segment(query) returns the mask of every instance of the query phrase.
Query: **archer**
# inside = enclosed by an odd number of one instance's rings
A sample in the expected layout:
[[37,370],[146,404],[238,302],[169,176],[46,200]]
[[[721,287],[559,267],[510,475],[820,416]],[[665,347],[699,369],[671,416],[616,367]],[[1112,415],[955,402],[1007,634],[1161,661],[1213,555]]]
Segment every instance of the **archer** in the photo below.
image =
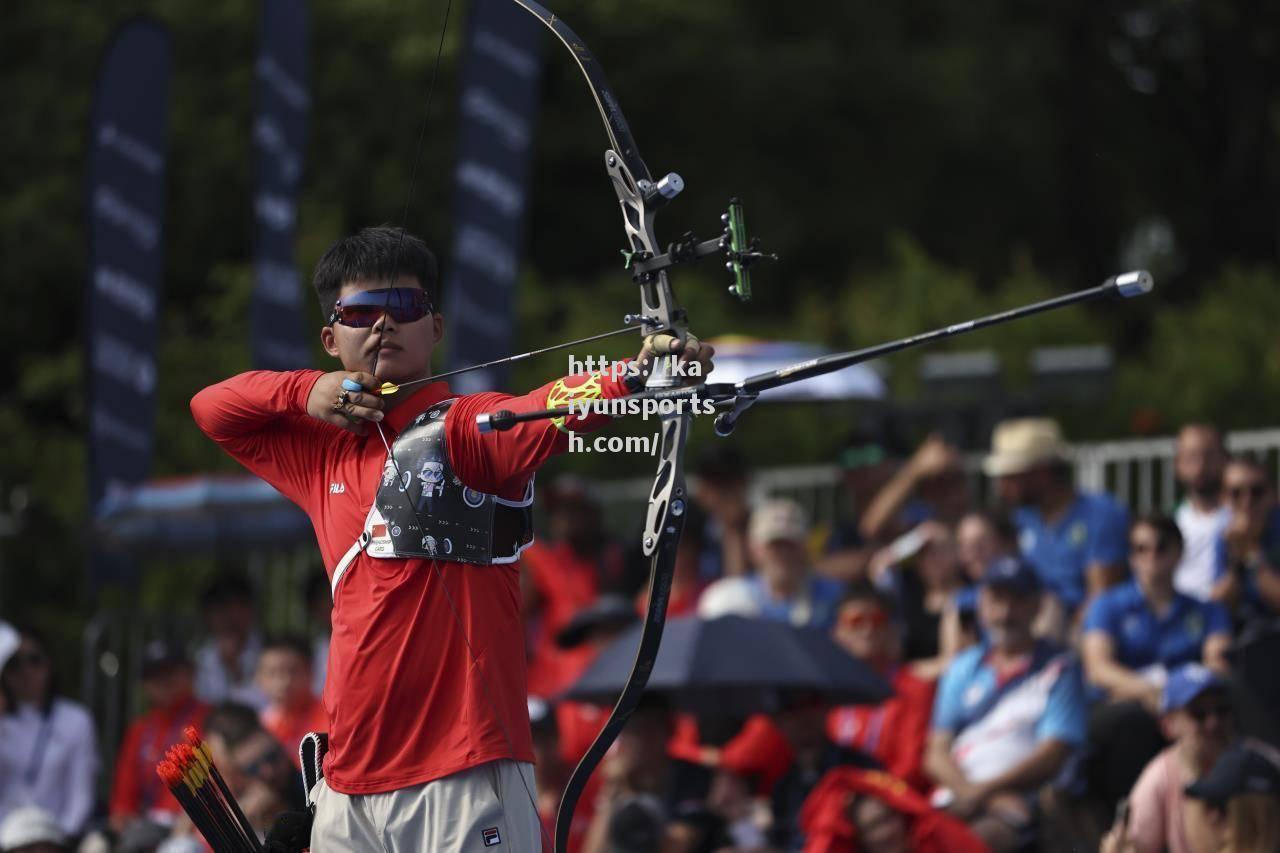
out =
[[[200,391],[190,403],[197,425],[234,458],[292,500],[311,517],[334,597],[332,637],[324,697],[330,743],[322,780],[308,793],[315,810],[310,849],[317,851],[475,851],[502,842],[509,851],[541,850],[540,827],[535,801],[517,559],[532,540],[530,509],[535,471],[569,444],[568,423],[577,431],[599,428],[611,419],[600,415],[530,422],[496,435],[480,435],[475,416],[500,406],[523,410],[553,408],[571,400],[623,397],[638,387],[625,370],[564,377],[520,397],[497,393],[455,396],[445,382],[426,382],[446,324],[435,307],[438,281],[435,257],[422,241],[393,228],[368,228],[333,245],[318,262],[313,283],[327,323],[319,333],[325,351],[342,362],[342,371],[247,372]],[[689,334],[684,342],[662,333],[648,336],[635,361],[649,366],[657,353],[674,353],[694,377],[710,372],[713,349]]]

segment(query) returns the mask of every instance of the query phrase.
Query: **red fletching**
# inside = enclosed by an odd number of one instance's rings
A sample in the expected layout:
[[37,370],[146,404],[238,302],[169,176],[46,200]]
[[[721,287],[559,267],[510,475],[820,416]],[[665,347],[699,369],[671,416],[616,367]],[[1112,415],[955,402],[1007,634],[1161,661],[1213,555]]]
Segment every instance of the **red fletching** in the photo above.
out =
[[182,774],[178,767],[171,760],[163,760],[157,764],[156,769],[157,773],[167,786],[172,789],[182,785]]
[[183,731],[185,738],[190,746],[198,748],[203,744],[199,733],[194,726],[186,726]]

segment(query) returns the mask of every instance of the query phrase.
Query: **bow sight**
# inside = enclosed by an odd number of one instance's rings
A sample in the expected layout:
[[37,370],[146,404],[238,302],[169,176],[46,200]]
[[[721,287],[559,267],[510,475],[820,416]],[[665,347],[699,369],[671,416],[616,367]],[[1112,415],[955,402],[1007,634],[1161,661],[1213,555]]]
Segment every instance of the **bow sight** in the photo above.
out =
[[[726,260],[725,267],[735,280],[727,289],[743,302],[751,300],[751,281],[749,267],[760,260],[777,260],[777,255],[759,251],[758,239],[748,239],[742,205],[736,197],[730,201],[728,209],[720,218],[724,228],[721,237],[700,241],[691,232],[687,232],[678,240],[670,244],[665,253],[654,256],[648,252],[623,250],[624,268],[632,271],[634,279],[639,283],[646,283],[656,273],[681,263],[692,262],[721,252]],[[683,189],[683,180],[675,173],[669,173],[662,181],[649,185],[655,188],[652,193],[645,193],[646,202],[661,199],[667,202]],[[647,182],[639,182],[642,193]]]

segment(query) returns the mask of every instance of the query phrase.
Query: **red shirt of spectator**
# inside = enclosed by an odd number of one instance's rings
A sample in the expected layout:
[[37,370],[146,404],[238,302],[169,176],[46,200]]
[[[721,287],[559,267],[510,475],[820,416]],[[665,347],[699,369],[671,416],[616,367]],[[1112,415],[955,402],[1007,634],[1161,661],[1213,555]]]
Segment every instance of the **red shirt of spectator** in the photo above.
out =
[[[386,792],[427,782],[497,759],[533,760],[527,709],[525,648],[521,625],[518,569],[512,564],[477,566],[418,558],[378,559],[361,552],[345,572],[335,596],[324,704],[328,714],[330,749],[323,768],[328,786],[345,795]],[[202,390],[190,404],[198,426],[229,454],[301,507],[311,518],[329,575],[360,534],[381,480],[386,451],[375,427],[362,437],[312,418],[305,408],[320,371],[249,372]],[[481,434],[475,427],[477,415],[502,409],[521,411],[545,408],[552,388],[572,389],[590,382],[606,399],[626,394],[621,379],[607,377],[574,376],[521,397],[492,393],[458,397],[445,419],[445,440],[453,470],[468,488],[520,501],[533,474],[549,457],[567,449],[569,436],[550,421],[526,422],[504,432]],[[389,442],[427,407],[454,396],[442,381],[413,390],[380,422]],[[610,421],[604,414],[573,421],[574,429],[588,429]]]
[[263,727],[280,742],[296,767],[301,768],[301,758],[299,746],[303,738],[310,732],[325,732],[328,727],[328,718],[323,705],[319,699],[311,697],[300,707],[287,708],[270,705],[261,712],[260,717]]
[[[529,693],[538,696],[555,696],[570,685],[589,665],[596,653],[588,644],[569,649],[557,647],[555,636],[567,626],[574,615],[591,604],[599,595],[602,570],[601,559],[583,556],[568,543],[536,543],[525,552],[521,561],[539,604],[538,623],[532,641],[532,655],[529,668]],[[602,560],[611,564],[606,573],[621,573],[621,555],[606,547]]]
[[931,786],[922,771],[923,757],[931,720],[935,685],[912,674],[908,668],[897,664],[901,654],[901,641],[893,615],[893,602],[881,591],[869,585],[853,585],[847,590],[838,610],[833,639],[853,655],[867,662],[893,685],[895,696],[878,706],[855,706],[835,709],[828,717],[828,737],[837,744],[855,748],[874,757],[893,775],[906,781],[919,791],[928,791]]
[[859,820],[868,820],[874,824],[877,833],[892,833],[906,842],[900,847],[919,853],[988,853],[987,845],[961,821],[932,808],[926,800],[901,780],[880,771],[838,768],[828,772],[810,793],[802,808],[801,825],[806,837],[804,853],[858,853]]
[[935,683],[918,678],[905,667],[898,667],[888,675],[896,695],[879,705],[855,705],[833,709],[828,716],[828,737],[837,744],[857,749],[876,758],[891,775],[906,781],[918,791],[927,791],[931,786],[923,772],[923,758],[934,701]]
[[201,728],[210,708],[188,692],[165,706],[154,709],[135,719],[127,729],[117,755],[108,814],[119,827],[133,818],[148,817],[169,824],[181,811],[181,807],[156,772],[156,764],[163,759],[166,750],[177,743],[185,743],[184,728],[190,726]]
[[690,715],[679,715],[676,719],[676,726],[668,745],[668,756],[687,762],[723,768],[751,780],[758,795],[769,795],[777,781],[784,776],[792,764],[794,753],[789,742],[769,716],[759,714],[748,717],[738,732],[719,749],[703,745],[696,720]]

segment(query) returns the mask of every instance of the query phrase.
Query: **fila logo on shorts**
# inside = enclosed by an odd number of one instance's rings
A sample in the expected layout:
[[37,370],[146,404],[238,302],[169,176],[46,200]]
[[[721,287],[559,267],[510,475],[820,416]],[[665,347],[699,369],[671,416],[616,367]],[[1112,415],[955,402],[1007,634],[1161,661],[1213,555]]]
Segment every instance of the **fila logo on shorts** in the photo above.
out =
[[485,847],[500,845],[501,841],[499,830],[496,826],[482,830],[482,836]]

